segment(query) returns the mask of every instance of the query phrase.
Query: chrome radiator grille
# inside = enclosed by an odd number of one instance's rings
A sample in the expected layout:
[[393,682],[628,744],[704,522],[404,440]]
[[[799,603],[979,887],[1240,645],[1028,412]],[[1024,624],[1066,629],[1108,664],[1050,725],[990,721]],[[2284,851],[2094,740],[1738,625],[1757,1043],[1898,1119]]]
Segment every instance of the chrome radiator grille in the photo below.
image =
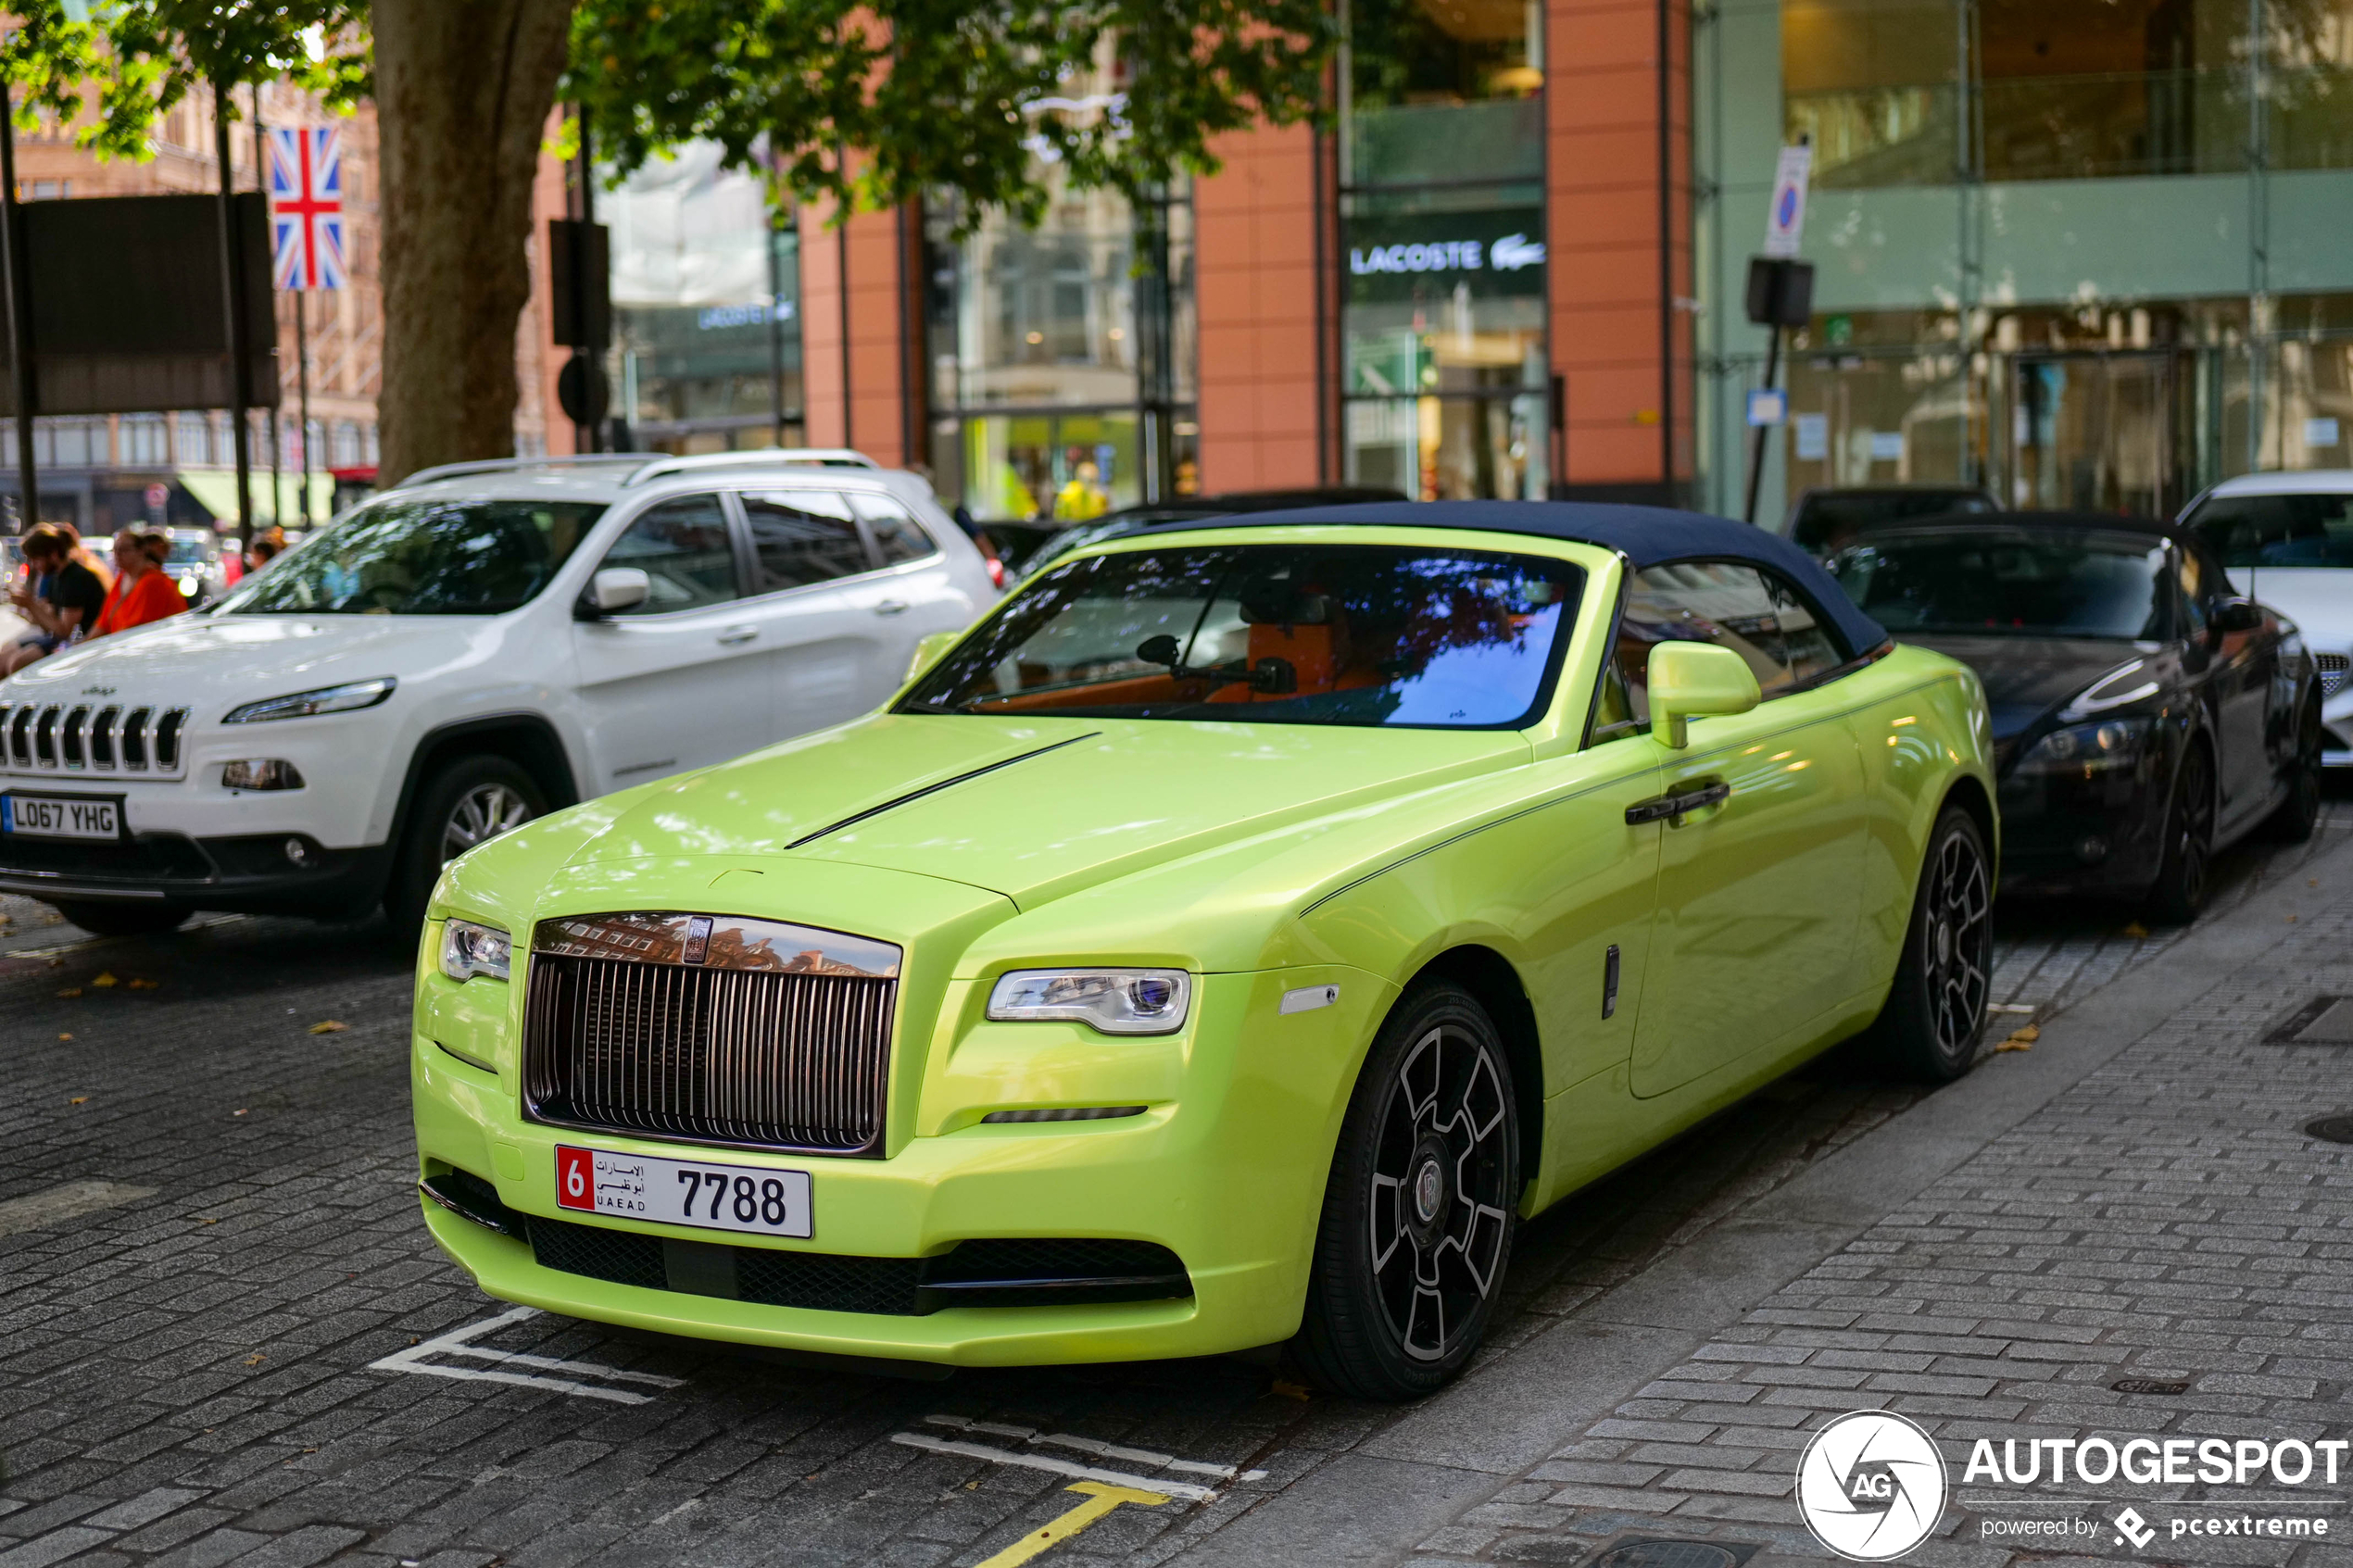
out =
[[170,777],[182,771],[181,737],[190,714],[187,709],[107,703],[0,703],[0,766],[23,771]]
[[879,1154],[900,950],[887,944],[803,927],[722,916],[648,913],[572,917],[541,922],[535,935],[527,996],[523,1064],[527,1109],[539,1122],[686,1141],[837,1155]]

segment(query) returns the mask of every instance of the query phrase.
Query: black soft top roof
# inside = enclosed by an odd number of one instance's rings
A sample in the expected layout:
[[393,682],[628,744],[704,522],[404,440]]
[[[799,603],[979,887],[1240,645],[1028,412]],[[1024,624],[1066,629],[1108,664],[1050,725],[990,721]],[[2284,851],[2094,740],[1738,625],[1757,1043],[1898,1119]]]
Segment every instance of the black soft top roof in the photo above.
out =
[[1790,541],[1747,524],[1711,515],[1658,508],[1617,504],[1478,500],[1360,504],[1232,515],[1201,520],[1202,528],[1331,524],[1473,530],[1525,534],[1589,544],[1621,552],[1637,570],[1680,561],[1730,560],[1772,569],[1804,592],[1856,656],[1887,643],[1887,631],[1857,608],[1820,564]]

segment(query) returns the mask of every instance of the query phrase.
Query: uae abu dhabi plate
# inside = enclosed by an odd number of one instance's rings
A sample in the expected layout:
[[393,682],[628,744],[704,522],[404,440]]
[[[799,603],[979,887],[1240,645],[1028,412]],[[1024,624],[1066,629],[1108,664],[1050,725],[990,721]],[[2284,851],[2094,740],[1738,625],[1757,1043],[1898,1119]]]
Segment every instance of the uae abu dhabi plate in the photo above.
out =
[[665,1223],[801,1239],[813,1235],[809,1173],[620,1154],[585,1147],[559,1145],[555,1149],[558,1201],[561,1208]]

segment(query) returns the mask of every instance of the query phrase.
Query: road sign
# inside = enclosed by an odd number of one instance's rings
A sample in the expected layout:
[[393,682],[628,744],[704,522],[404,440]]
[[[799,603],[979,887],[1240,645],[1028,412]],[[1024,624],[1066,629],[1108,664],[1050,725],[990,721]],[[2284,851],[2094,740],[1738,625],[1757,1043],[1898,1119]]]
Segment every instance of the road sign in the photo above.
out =
[[1780,389],[1756,389],[1748,391],[1746,404],[1746,423],[1752,427],[1777,426],[1784,422],[1787,415],[1787,393]]
[[1800,252],[1812,153],[1809,144],[1781,148],[1771,196],[1763,255],[1773,257],[1793,257]]
[[346,262],[338,129],[327,127],[272,129],[270,132],[270,191],[272,219],[276,286],[288,289],[335,290],[345,286]]

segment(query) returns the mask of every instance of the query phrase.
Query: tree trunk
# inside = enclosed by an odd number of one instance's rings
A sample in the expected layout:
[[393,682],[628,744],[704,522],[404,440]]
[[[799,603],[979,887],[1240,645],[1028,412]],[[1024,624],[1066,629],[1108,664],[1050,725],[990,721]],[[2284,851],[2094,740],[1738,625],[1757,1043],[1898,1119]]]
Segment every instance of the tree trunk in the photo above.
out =
[[426,465],[511,455],[517,402],[516,344],[519,315],[529,298],[532,197],[539,156],[567,46],[573,0],[374,0],[372,24],[382,167],[382,270],[384,321],[380,416],[380,483],[389,484]]

